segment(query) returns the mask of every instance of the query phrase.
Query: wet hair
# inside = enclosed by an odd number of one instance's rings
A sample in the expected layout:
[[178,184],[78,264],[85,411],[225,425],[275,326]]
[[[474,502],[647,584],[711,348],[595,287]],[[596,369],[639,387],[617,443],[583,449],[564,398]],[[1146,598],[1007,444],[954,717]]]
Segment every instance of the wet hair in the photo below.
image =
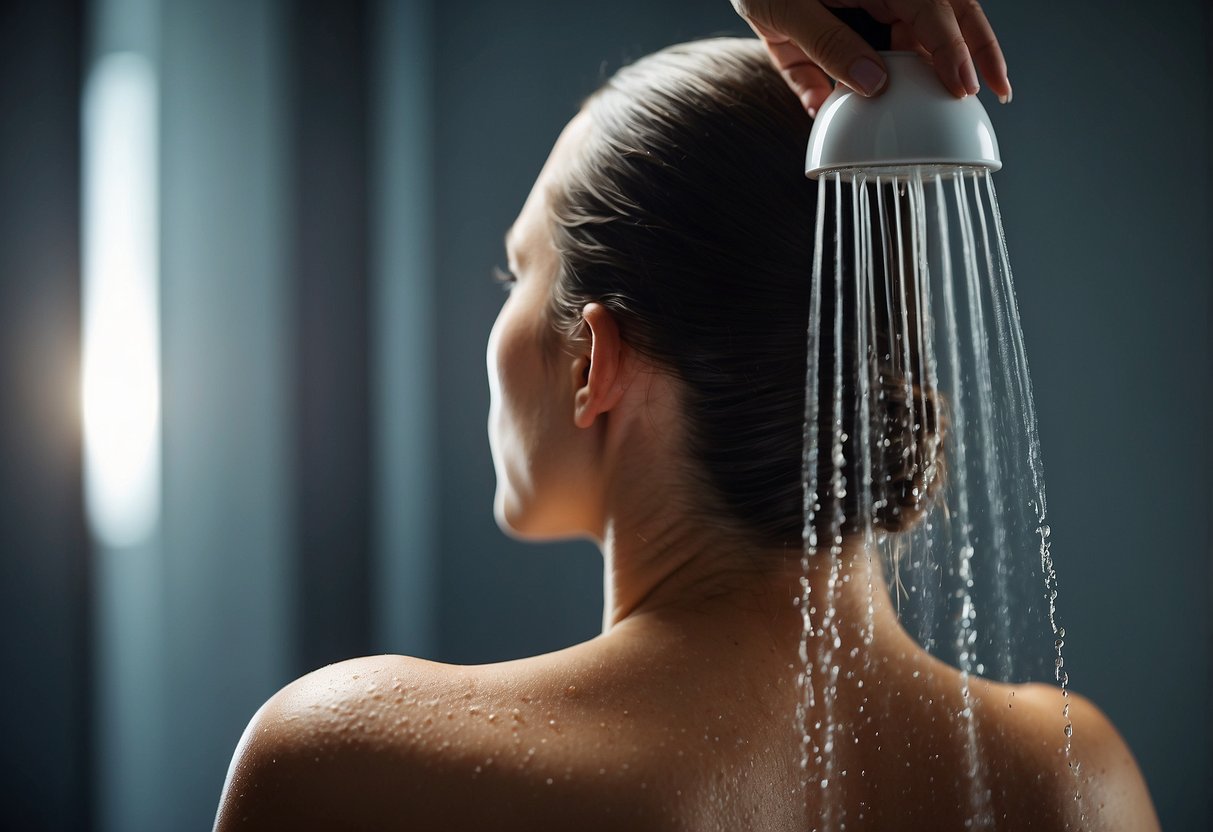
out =
[[[620,69],[582,104],[591,125],[574,161],[548,194],[553,233],[560,263],[547,312],[556,332],[571,340],[581,336],[581,310],[589,301],[603,304],[615,316],[625,343],[679,381],[687,470],[698,484],[703,517],[765,547],[801,549],[804,523],[803,462],[809,322],[818,184],[803,177],[803,158],[812,122],[755,39],[715,38],[671,46]],[[872,436],[888,438],[873,466],[873,526],[893,533],[907,528],[922,514],[942,472],[941,419],[935,399],[913,384],[908,392],[889,328],[878,328],[875,350],[884,396],[870,395]],[[822,281],[818,430],[819,530],[840,510],[845,533],[859,529],[861,472],[853,459],[843,465],[847,496],[831,498],[833,418],[834,302],[832,273]],[[843,387],[844,424],[854,424],[859,391]],[[933,449],[927,464],[902,452],[910,447]],[[844,360],[854,361],[854,338],[843,345]]]

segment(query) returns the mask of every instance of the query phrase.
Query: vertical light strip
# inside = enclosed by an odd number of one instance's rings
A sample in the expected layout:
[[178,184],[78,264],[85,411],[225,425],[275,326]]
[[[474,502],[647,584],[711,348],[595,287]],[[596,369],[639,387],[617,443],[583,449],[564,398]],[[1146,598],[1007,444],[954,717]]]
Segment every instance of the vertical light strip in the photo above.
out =
[[160,507],[160,386],[158,270],[156,78],[150,61],[134,53],[114,53],[97,60],[85,88],[83,112],[83,405],[86,507],[93,536],[102,544],[116,548],[133,546],[149,538],[158,526]]

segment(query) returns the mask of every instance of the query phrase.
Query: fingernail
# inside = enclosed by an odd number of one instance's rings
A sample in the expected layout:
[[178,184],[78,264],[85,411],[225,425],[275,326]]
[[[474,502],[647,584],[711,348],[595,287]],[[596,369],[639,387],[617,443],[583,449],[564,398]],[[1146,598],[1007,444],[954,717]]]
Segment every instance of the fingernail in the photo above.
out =
[[1008,81],[1008,90],[1007,94],[999,96],[999,101],[1003,104],[1007,104],[1011,102],[1013,94],[1013,90],[1011,90]]
[[967,61],[962,64],[960,75],[966,90],[969,94],[977,94],[980,88],[975,69],[971,62]]
[[850,67],[851,86],[855,87],[866,96],[872,96],[883,87],[887,80],[887,76],[880,66],[870,59],[865,57],[857,60]]
[[805,92],[800,95],[800,99],[802,106],[811,118],[815,118],[816,114],[816,107],[812,105],[813,95],[811,92]]

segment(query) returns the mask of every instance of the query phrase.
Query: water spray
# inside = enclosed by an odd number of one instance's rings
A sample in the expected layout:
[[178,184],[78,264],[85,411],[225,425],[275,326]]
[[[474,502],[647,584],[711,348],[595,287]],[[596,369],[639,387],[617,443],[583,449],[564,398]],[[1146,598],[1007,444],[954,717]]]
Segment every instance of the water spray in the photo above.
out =
[[[987,773],[996,753],[978,730],[971,679],[1022,682],[1047,675],[1061,687],[1058,730],[1071,771],[1068,678],[1062,655],[1065,633],[1056,615],[1057,592],[1034,403],[1005,239],[991,174],[1003,165],[989,114],[974,95],[958,100],[941,85],[932,66],[916,52],[881,51],[889,76],[884,94],[868,99],[840,84],[819,109],[806,150],[805,174],[819,184],[807,356],[804,464],[804,533],[800,702],[797,711],[803,787],[837,792],[840,745],[869,699],[864,691],[857,713],[840,713],[838,646],[839,563],[847,546],[885,560],[892,586],[867,589],[895,593],[903,624],[928,652],[959,669],[962,706],[956,716],[966,755],[969,829],[995,827]],[[825,798],[818,821],[821,830],[843,829],[848,822],[845,800]],[[825,598],[814,597],[808,575],[825,557],[831,558]],[[868,647],[873,626],[869,601]]]

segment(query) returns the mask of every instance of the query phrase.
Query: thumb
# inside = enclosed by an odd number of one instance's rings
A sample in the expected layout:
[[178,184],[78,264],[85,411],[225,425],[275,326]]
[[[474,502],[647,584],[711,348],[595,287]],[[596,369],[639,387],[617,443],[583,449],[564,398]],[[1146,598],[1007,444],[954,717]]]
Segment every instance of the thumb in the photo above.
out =
[[785,19],[781,21],[782,34],[790,39],[811,59],[830,75],[865,96],[875,95],[882,91],[887,82],[887,74],[881,57],[863,39],[818,2],[812,1],[791,6]]

